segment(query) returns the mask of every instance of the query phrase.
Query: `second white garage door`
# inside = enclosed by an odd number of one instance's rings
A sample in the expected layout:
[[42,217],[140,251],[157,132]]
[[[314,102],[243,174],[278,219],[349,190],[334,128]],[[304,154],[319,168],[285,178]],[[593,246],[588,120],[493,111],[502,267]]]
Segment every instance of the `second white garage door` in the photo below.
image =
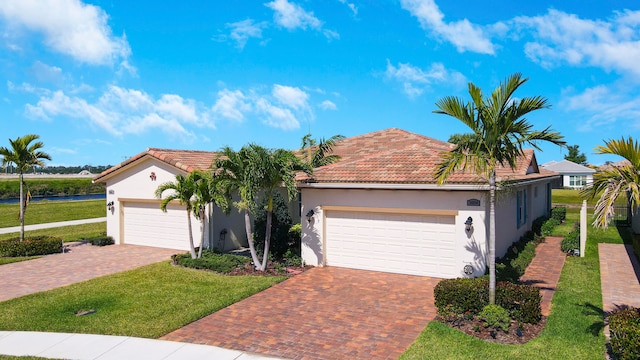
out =
[[450,278],[457,276],[455,248],[455,218],[451,216],[444,216],[358,212],[327,210],[326,219],[326,265],[333,266],[416,275]]
[[[123,243],[128,244],[149,246],[189,251],[189,247],[187,217],[185,207],[177,204],[168,204],[166,213],[162,212],[159,207],[159,203],[129,202],[125,202],[123,210]],[[192,224],[194,231],[194,244],[199,245],[200,238],[199,231],[200,223],[192,217]]]

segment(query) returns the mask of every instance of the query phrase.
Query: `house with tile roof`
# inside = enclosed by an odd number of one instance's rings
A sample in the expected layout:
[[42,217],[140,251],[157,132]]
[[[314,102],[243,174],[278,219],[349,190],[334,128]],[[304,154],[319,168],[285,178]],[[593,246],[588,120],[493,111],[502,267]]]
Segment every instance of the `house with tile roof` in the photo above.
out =
[[562,176],[562,182],[557,184],[554,188],[567,188],[580,189],[593,182],[593,174],[597,171],[593,169],[573,162],[566,159],[558,162],[553,161],[540,165],[544,168],[556,172]]
[[[455,145],[399,129],[391,128],[341,140],[335,146],[334,153],[342,158],[339,162],[314,169],[313,175],[299,174],[296,178],[301,197],[290,206],[290,214],[302,223],[302,257],[306,264],[317,266],[332,266],[447,278],[482,275],[485,271],[488,248],[488,182],[474,173],[462,172],[452,175],[445,184],[439,186],[432,175],[443,153],[453,149]],[[159,183],[174,180],[177,173],[185,174],[195,169],[208,169],[218,154],[213,152],[149,149],[93,178],[107,183],[107,202],[112,204],[107,213],[107,233],[120,243],[165,247],[186,250],[188,246],[184,208],[176,204],[166,213],[159,212],[159,201],[152,196]],[[501,166],[497,172],[500,188],[496,205],[496,255],[503,256],[511,244],[531,229],[532,221],[549,213],[551,205],[551,183],[559,175],[538,166],[533,150],[526,150],[513,169]],[[227,250],[247,245],[243,219],[236,211],[227,217],[212,207],[210,211],[212,221],[203,228],[209,247]]]

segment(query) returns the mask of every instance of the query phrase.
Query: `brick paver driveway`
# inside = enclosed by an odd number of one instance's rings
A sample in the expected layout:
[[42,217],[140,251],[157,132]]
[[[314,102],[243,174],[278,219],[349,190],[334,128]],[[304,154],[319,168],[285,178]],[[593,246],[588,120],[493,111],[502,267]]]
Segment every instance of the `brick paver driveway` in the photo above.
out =
[[212,345],[293,359],[393,359],[399,357],[416,338],[436,313],[432,290],[440,279],[329,267],[310,270],[164,336],[162,339]]
[[87,245],[72,246],[70,253],[50,255],[41,258],[17,263],[7,264],[0,266],[0,301],[6,300],[87,280],[97,277],[132,269],[145,265],[165,260],[169,260],[171,255],[181,251],[175,250],[129,245],[114,245],[102,247]]

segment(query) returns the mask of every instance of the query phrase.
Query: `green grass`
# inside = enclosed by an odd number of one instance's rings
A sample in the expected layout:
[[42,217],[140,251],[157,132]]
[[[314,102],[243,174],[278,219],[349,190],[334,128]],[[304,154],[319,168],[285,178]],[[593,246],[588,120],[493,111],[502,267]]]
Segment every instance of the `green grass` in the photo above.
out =
[[[552,310],[544,330],[539,337],[523,345],[504,345],[485,342],[453,329],[437,321],[430,322],[419,337],[403,355],[401,359],[475,359],[479,358],[494,359],[574,359],[602,359],[605,351],[603,330],[603,319],[599,263],[597,243],[621,243],[629,241],[628,228],[618,228],[611,226],[605,230],[589,227],[585,258],[573,257],[567,258],[553,300]],[[573,227],[573,223],[579,219],[579,208],[567,210],[567,221],[563,225],[556,227],[553,235],[564,236]],[[588,215],[588,221],[592,220],[592,214]],[[554,204],[556,202],[554,189]]]
[[28,256],[26,257],[0,257],[0,265],[2,265],[17,262],[25,261],[35,259],[41,257],[39,256]]
[[[17,298],[0,303],[0,330],[67,332],[131,336],[150,338],[157,338],[282,281],[286,277],[252,276],[224,276],[213,273],[172,266],[166,261],[137,269],[95,279],[61,288]],[[96,311],[94,315],[76,316],[76,311],[92,309]]]
[[[89,200],[85,201],[46,201],[30,203],[25,214],[25,225],[93,218],[102,217],[106,216],[106,204],[104,200]],[[0,204],[0,228],[5,227],[20,226],[18,217],[19,211],[19,204]]]
[[[575,189],[552,189],[552,200],[554,204],[561,204],[581,206],[583,200],[587,200],[588,207],[593,207],[596,203],[599,197],[599,196],[592,198],[582,198],[580,195],[580,191]],[[624,197],[620,197],[616,200],[616,204],[623,205],[626,203],[626,199]]]
[[[26,236],[48,235],[62,238],[65,242],[76,241],[86,238],[99,236],[105,234],[106,230],[106,222],[99,222],[101,223],[96,223],[77,225],[29,231],[24,232]],[[16,232],[17,233],[0,234],[0,240],[5,240],[11,238],[18,237],[20,233]]]

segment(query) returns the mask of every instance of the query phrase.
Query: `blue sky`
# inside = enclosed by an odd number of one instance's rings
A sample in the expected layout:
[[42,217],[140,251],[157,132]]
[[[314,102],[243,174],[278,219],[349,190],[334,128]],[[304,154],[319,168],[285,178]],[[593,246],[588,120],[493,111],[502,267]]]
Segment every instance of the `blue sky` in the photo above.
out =
[[[181,149],[216,150],[227,145],[237,149],[251,141],[268,147],[299,148],[302,136],[310,131],[315,137],[352,136],[393,126],[442,140],[467,130],[458,120],[433,113],[437,99],[452,95],[468,99],[467,82],[473,82],[489,94],[506,76],[519,71],[529,79],[516,96],[546,96],[553,107],[531,114],[528,118],[539,130],[549,126],[563,134],[569,144],[577,144],[594,165],[619,159],[593,154],[593,148],[607,140],[640,133],[640,4],[635,1],[495,1],[371,0],[155,1],[3,0],[0,5],[0,146],[8,146],[8,139],[31,133],[39,134],[52,158],[51,165],[113,165],[150,147]],[[567,150],[547,145],[537,155],[540,163],[562,159]]]

